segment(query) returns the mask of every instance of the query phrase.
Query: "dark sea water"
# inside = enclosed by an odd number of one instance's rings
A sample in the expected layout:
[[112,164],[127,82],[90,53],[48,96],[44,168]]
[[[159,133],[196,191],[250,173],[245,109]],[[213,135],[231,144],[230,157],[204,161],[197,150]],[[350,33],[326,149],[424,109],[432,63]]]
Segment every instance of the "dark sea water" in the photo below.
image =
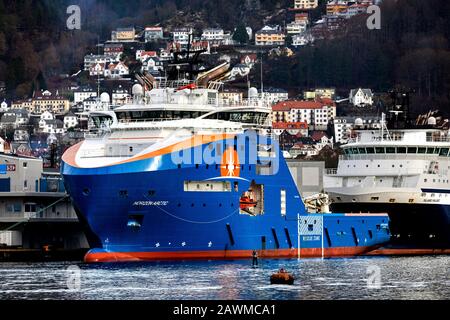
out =
[[[93,265],[68,263],[0,263],[0,300],[9,299],[147,299],[155,300],[166,299],[236,300],[243,299],[280,299],[284,300],[321,299],[331,300],[348,299],[450,299],[450,256],[425,257],[379,257],[340,259],[260,260],[259,268],[252,268],[250,261],[171,262],[151,263],[105,264]],[[269,276],[281,266],[297,276],[294,286],[270,285]],[[367,278],[377,274],[378,269],[381,275],[369,283],[376,288],[368,287]],[[76,268],[80,268],[79,278]]]

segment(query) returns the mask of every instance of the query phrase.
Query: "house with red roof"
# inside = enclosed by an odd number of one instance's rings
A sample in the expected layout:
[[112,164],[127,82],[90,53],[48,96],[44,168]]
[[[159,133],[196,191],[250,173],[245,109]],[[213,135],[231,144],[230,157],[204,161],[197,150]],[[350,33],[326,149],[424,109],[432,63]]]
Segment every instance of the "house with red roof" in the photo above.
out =
[[272,122],[305,122],[309,124],[309,126],[317,130],[326,130],[329,122],[336,117],[336,104],[330,99],[316,99],[315,101],[293,100],[283,101],[279,102],[272,107]]

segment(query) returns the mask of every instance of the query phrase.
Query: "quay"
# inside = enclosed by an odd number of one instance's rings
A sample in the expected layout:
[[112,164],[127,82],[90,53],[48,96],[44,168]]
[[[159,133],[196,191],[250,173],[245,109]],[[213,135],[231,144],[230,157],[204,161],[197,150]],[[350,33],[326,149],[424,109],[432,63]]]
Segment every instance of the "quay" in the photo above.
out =
[[81,260],[89,247],[88,243],[80,225],[74,209],[64,187],[62,178],[57,170],[44,170],[42,159],[5,154],[0,154],[0,261],[28,261],[56,259],[57,260]]

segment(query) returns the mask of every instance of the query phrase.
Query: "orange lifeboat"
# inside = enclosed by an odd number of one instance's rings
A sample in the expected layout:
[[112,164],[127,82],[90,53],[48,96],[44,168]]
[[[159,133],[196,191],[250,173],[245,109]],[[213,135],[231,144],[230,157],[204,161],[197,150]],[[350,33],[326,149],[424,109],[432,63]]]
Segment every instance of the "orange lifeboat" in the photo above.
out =
[[257,202],[252,199],[251,198],[247,196],[244,196],[240,198],[240,208],[243,209],[247,209],[256,207],[257,203]]

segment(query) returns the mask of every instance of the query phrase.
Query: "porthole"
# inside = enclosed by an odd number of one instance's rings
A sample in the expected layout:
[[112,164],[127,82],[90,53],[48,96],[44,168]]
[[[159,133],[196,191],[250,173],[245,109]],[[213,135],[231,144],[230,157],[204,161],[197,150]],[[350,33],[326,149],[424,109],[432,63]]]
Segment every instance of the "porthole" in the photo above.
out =
[[83,188],[83,194],[84,196],[88,196],[90,193],[90,189],[89,188],[85,188],[84,190]]

